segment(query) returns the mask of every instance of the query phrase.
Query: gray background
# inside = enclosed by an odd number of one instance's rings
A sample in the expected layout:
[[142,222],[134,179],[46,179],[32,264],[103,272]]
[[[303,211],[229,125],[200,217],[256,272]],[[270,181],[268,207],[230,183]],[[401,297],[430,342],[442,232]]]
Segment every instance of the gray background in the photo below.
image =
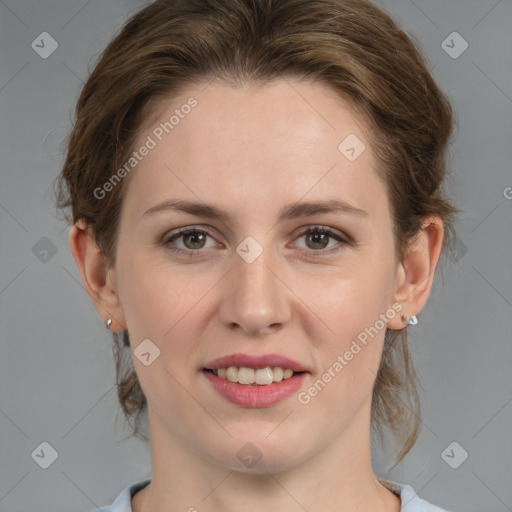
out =
[[[110,503],[125,486],[152,475],[149,446],[140,440],[130,439],[117,403],[110,335],[104,328],[84,290],[68,246],[68,228],[56,220],[52,204],[51,184],[63,162],[62,143],[71,126],[72,112],[80,87],[100,52],[128,17],[145,3],[133,0],[0,0],[0,110],[1,189],[0,194],[1,253],[0,286],[1,327],[0,388],[0,511],[79,512]],[[434,75],[455,106],[458,122],[456,141],[450,153],[448,190],[462,211],[457,249],[437,276],[432,295],[410,340],[421,380],[422,430],[416,446],[396,469],[386,473],[387,458],[375,447],[374,468],[379,475],[412,485],[422,497],[452,511],[512,511],[512,400],[510,319],[512,307],[512,149],[512,0],[386,0],[382,4],[410,35],[414,36],[427,56]],[[45,60],[30,45],[43,32],[49,32],[59,47]],[[46,440],[58,453],[57,459],[45,470],[33,452]],[[442,46],[450,45],[452,53],[460,51],[462,40],[446,38],[456,30],[470,46],[455,59]],[[458,443],[452,451],[444,451],[453,442]],[[465,449],[469,456],[461,465]]]

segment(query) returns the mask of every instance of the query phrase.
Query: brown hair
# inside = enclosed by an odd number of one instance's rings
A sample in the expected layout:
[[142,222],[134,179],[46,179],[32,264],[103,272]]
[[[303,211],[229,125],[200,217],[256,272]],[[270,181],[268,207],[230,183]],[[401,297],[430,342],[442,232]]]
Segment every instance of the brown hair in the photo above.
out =
[[[72,218],[65,214],[66,221],[76,223],[80,218],[90,227],[108,265],[114,266],[120,208],[127,179],[123,180],[100,200],[94,194],[129,157],[139,128],[162,99],[171,97],[187,85],[215,79],[236,84],[254,81],[263,83],[282,77],[294,76],[324,82],[359,110],[371,128],[370,144],[379,164],[377,172],[385,184],[391,206],[397,262],[403,260],[407,245],[421,227],[421,220],[431,215],[441,216],[445,227],[443,255],[452,247],[455,235],[454,216],[458,211],[445,196],[442,189],[446,166],[445,159],[453,124],[453,113],[449,102],[436,84],[419,49],[386,13],[367,0],[157,0],[133,16],[106,48],[83,88],[76,107],[76,122],[69,138],[65,163],[56,183],[57,208],[72,208]],[[416,386],[417,378],[408,347],[406,330],[394,331],[387,328],[382,359],[373,390],[372,425],[382,438],[384,424],[401,445],[395,466],[412,447],[419,433],[419,399]],[[147,403],[132,365],[128,332],[114,333],[118,396],[126,419],[132,422],[134,436],[138,434],[139,415]]]

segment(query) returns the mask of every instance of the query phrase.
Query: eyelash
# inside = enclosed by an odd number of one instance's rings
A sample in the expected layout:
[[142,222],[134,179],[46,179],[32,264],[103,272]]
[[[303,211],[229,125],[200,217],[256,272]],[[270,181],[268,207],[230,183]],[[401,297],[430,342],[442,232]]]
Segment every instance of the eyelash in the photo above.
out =
[[[310,233],[325,234],[341,243],[335,247],[328,250],[309,250],[312,254],[309,256],[317,257],[321,257],[333,254],[338,252],[344,248],[338,246],[348,246],[353,245],[353,240],[343,238],[334,231],[329,228],[322,226],[311,226],[299,233],[294,240],[294,241]],[[207,226],[203,228],[184,228],[183,230],[172,233],[170,237],[168,232],[162,239],[161,244],[171,251],[187,257],[192,257],[197,253],[201,252],[201,249],[194,250],[177,248],[170,245],[170,243],[179,238],[188,234],[197,233],[209,235],[210,230]]]

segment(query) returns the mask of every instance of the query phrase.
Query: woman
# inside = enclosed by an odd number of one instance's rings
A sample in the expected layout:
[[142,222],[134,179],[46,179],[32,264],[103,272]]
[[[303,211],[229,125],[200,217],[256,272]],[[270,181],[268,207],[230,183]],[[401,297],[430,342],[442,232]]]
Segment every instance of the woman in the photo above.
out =
[[59,207],[71,209],[70,246],[88,294],[107,328],[114,333],[119,400],[137,435],[139,415],[147,408],[153,462],[153,478],[127,487],[108,510],[113,512],[298,510],[377,511],[442,511],[418,497],[410,486],[375,477],[371,469],[370,432],[389,429],[400,446],[395,465],[412,447],[418,435],[418,396],[405,333],[427,302],[440,256],[451,247],[455,209],[442,192],[452,120],[451,106],[433,80],[420,53],[389,16],[365,0],[159,0],[137,13],[108,46],[81,92],[60,185]]

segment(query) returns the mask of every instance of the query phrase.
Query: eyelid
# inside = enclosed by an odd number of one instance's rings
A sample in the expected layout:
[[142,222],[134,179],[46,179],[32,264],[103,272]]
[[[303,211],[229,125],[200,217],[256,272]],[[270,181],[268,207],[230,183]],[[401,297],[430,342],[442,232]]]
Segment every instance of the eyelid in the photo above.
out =
[[313,231],[322,232],[328,234],[333,237],[337,237],[343,242],[348,243],[352,243],[352,237],[345,233],[335,228],[332,228],[328,226],[319,224],[312,224],[302,228],[298,228],[298,233],[295,237],[295,239],[308,233]]
[[161,238],[161,244],[165,245],[174,239],[179,238],[179,236],[187,234],[193,232],[203,232],[212,238],[211,232],[215,230],[210,226],[196,225],[192,225],[179,228],[173,229],[166,232]]
[[312,257],[318,257],[319,258],[326,257],[337,254],[348,246],[353,246],[356,244],[350,236],[339,231],[337,229],[322,225],[309,225],[306,227],[300,229],[298,234],[294,237],[293,242],[306,235],[312,232],[322,233],[327,234],[330,238],[339,241],[335,246],[328,249],[312,250],[302,249],[308,254],[302,256],[307,258]]

